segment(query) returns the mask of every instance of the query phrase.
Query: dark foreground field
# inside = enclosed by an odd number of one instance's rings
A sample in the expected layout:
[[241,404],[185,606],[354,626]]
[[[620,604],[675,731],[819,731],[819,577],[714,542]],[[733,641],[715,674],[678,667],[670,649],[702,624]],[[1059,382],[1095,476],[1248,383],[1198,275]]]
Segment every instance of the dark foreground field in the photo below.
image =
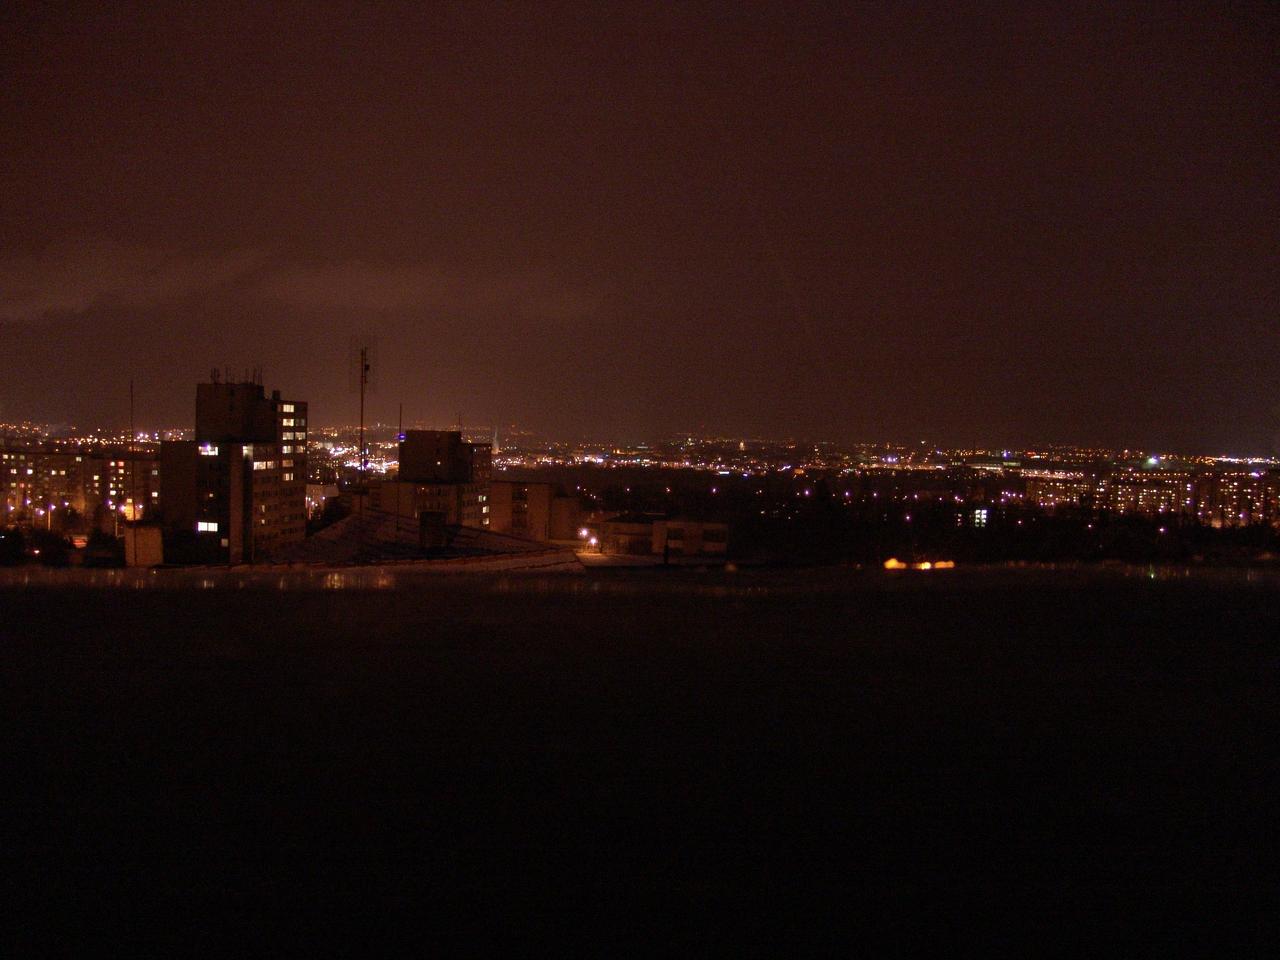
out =
[[191,946],[244,930],[248,953],[307,939],[417,926],[417,945],[483,950],[492,940],[560,944],[565,953],[775,951],[778,937],[841,955],[875,936],[945,954],[964,944],[993,949],[1032,937],[1045,952],[1072,952],[1085,940],[1129,955],[1193,949],[1233,953],[1275,929],[1278,753],[1275,734],[1280,594],[1258,584],[955,571],[955,575],[862,576],[841,574],[592,574],[585,578],[437,580],[392,592],[0,590],[6,820],[8,956],[44,953],[64,942],[140,942],[182,926]]

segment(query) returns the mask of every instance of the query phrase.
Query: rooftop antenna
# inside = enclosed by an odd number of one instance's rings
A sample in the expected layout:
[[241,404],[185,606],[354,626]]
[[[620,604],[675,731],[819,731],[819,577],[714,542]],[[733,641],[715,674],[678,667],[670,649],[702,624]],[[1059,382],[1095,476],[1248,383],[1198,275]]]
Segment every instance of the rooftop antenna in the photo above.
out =
[[368,349],[367,345],[361,347],[359,360],[360,411],[359,440],[359,468],[360,482],[363,487],[367,468],[368,454],[365,438],[365,401],[371,367],[369,362]]
[[368,462],[368,452],[365,426],[366,396],[370,389],[376,344],[367,337],[354,338],[350,341],[352,362],[350,368],[351,386],[359,390],[358,479],[358,486],[356,491],[357,505],[357,529],[361,544],[358,550],[359,555],[363,557],[363,511],[364,501],[367,491],[365,485]]
[[359,467],[361,483],[368,465],[368,453],[365,441],[365,421],[367,396],[373,389],[373,372],[377,364],[377,344],[372,338],[363,335],[351,338],[349,346],[349,388],[359,394]]
[[396,538],[397,548],[400,541],[401,519],[401,479],[399,465],[400,455],[399,451],[404,439],[403,418],[403,401],[398,404],[397,457],[396,496]]
[[[134,381],[131,377],[129,385],[130,421],[129,443],[128,447],[130,467],[130,482],[131,520],[136,521],[138,516],[138,506],[136,476],[136,453],[135,402]],[[131,566],[137,566],[137,531],[136,523],[133,530]]]

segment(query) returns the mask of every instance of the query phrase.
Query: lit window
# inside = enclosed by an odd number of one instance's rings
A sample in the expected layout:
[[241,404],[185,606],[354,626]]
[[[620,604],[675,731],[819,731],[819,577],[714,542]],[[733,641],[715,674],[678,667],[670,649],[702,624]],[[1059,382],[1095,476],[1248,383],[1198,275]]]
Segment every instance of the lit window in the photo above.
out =
[[290,427],[294,426],[294,418],[282,418],[281,423],[284,426]]
[[218,456],[218,446],[210,444],[205,444],[200,447],[200,454],[204,456]]
[[290,403],[285,403],[281,405],[281,411],[286,413],[290,413],[294,412],[294,404]]
[[282,480],[285,482],[292,482],[294,478],[294,473],[284,473],[282,476]]
[[218,522],[198,521],[196,526],[197,528],[197,532],[210,532],[214,533],[218,532]]

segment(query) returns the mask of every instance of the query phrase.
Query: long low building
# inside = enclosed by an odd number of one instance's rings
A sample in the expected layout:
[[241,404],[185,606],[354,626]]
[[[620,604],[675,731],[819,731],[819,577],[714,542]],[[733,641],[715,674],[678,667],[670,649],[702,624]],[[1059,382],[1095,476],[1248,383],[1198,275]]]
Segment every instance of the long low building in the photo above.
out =
[[154,444],[135,443],[108,446],[21,443],[0,447],[0,503],[4,512],[3,523],[46,526],[56,530],[64,525],[58,522],[72,511],[87,523],[110,531],[120,519],[148,519],[156,513],[160,498],[160,468]]
[[724,556],[727,551],[729,527],[725,523],[687,518],[668,518],[658,514],[622,513],[599,522],[598,545],[601,553],[618,555],[705,556],[711,557]]
[[1065,506],[1147,516],[1181,516],[1215,527],[1225,527],[1264,523],[1280,526],[1280,471],[1221,472],[1143,471],[1126,470],[1095,473],[1078,472],[1026,477],[1026,503],[1050,510]]

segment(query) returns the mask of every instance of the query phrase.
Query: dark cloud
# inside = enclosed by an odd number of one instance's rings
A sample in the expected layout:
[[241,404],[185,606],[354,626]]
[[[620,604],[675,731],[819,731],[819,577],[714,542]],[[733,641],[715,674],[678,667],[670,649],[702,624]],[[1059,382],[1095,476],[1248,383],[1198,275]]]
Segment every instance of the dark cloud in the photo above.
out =
[[215,365],[264,366],[269,382],[312,400],[321,419],[350,417],[343,356],[353,331],[377,336],[382,356],[377,404],[448,422],[456,412],[561,431],[636,435],[680,429],[861,438],[928,436],[942,442],[1074,440],[1203,448],[1271,448],[1272,383],[1280,381],[1277,155],[1274,148],[1280,15],[1273,4],[893,5],[210,4],[7,5],[0,16],[0,382],[4,410],[59,420],[104,416],[131,376],[148,384],[150,416],[187,423],[193,382]]
[[383,264],[357,261],[317,264],[292,264],[259,250],[236,250],[221,254],[186,254],[103,240],[0,261],[0,321],[20,322],[88,312],[101,305],[147,308],[227,291],[263,306],[344,314],[432,313],[450,315],[503,312],[559,320],[587,319],[599,307],[600,295],[531,270],[488,276],[451,274],[439,266],[416,264]]
[[589,318],[599,307],[599,295],[532,271],[490,276],[454,276],[438,266],[411,264],[374,264],[356,260],[334,264],[290,267],[270,273],[253,286],[250,292],[287,306],[349,314],[425,313],[457,316],[516,314],[552,320],[577,320]]
[[0,322],[29,322],[65,314],[81,314],[101,305],[144,307],[180,300],[244,282],[260,269],[266,259],[260,251],[236,250],[223,254],[187,254],[107,240],[63,245],[37,254],[0,259]]

